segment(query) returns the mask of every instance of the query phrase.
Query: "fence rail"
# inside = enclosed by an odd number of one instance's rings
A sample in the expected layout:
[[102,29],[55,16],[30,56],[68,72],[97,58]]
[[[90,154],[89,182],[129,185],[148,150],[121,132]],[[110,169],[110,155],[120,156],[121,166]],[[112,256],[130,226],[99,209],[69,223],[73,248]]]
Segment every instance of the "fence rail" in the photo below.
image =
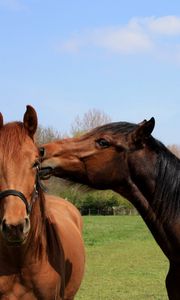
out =
[[84,215],[138,215],[137,209],[124,206],[118,206],[116,207],[110,207],[102,209],[90,208],[86,208],[80,209],[81,214]]

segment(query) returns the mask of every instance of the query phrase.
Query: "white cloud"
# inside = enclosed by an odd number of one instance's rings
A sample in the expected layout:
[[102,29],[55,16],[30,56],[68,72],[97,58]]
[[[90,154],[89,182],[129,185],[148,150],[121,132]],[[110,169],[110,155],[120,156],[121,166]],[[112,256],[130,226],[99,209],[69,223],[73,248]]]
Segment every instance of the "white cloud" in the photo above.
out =
[[146,33],[142,30],[140,26],[131,21],[127,26],[121,27],[111,27],[99,28],[88,30],[67,40],[61,43],[60,43],[58,47],[60,51],[76,53],[83,49],[88,48],[95,47],[102,48],[110,52],[113,52],[126,54],[141,52],[146,52],[152,49],[153,45],[152,41]]
[[129,54],[141,52],[146,52],[152,49],[153,45],[152,42],[146,34],[142,31],[138,29],[134,29],[129,26],[122,28],[108,28],[101,30],[97,30],[95,34],[94,35],[94,39],[92,39],[94,43],[94,45],[107,50],[111,52],[113,52],[125,54]]
[[152,32],[164,35],[180,35],[180,17],[174,16],[163,16],[165,17],[153,18],[155,17],[147,19],[147,21],[149,28]]
[[73,37],[61,42],[58,46],[59,51],[76,53],[78,52],[87,50],[98,49],[104,50],[111,53],[131,55],[141,53],[149,54],[166,59],[173,59],[179,61],[180,54],[179,50],[180,38],[180,17],[174,16],[166,16],[162,17],[157,17],[135,18],[130,19],[128,23],[122,26],[115,26],[100,28],[96,28],[89,30],[87,30],[73,36]]

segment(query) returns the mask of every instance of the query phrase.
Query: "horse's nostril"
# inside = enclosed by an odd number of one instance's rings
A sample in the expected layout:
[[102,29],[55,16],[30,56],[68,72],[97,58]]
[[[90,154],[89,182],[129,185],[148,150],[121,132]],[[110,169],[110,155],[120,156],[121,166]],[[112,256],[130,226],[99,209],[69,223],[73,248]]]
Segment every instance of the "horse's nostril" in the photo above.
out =
[[29,217],[26,217],[24,223],[23,229],[23,233],[27,233],[29,231],[30,227],[30,221]]
[[8,224],[5,218],[1,224],[1,230],[3,234],[7,236],[10,235],[16,236],[20,236],[25,234],[25,236],[28,232],[30,228],[30,221],[28,217],[23,220],[25,221],[19,222],[21,223],[15,225],[13,224]]
[[26,226],[29,225],[29,218],[27,216],[25,219],[25,222],[24,222]]
[[8,231],[9,227],[8,223],[7,225],[5,218],[2,222],[1,229],[2,227],[2,232],[5,233]]
[[40,149],[39,147],[39,151],[40,157],[44,157],[45,155],[45,150],[42,146]]

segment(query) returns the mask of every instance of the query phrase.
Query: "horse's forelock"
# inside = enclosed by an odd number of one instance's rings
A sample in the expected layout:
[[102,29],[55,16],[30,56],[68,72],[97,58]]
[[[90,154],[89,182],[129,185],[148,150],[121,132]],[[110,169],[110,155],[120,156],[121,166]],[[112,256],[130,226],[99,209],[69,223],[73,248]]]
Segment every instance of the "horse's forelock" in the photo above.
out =
[[10,157],[15,157],[18,153],[20,149],[22,144],[24,141],[27,134],[22,122],[15,122],[11,123],[8,123],[1,128],[0,131],[0,143],[1,151],[3,151],[3,155],[4,159],[10,159]]

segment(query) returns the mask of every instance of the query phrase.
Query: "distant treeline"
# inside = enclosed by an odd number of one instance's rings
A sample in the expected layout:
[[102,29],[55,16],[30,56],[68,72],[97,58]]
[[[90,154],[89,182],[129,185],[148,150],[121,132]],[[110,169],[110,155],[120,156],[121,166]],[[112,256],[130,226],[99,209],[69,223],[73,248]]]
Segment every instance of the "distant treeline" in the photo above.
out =
[[80,211],[82,215],[103,215],[132,214],[137,214],[137,213],[133,206],[125,199],[118,194],[114,192],[109,190],[103,191],[90,190],[89,188],[79,185],[75,184],[71,184],[65,181],[60,179],[53,178],[48,181],[47,185],[50,193],[55,194],[61,197],[66,199],[74,204]]

